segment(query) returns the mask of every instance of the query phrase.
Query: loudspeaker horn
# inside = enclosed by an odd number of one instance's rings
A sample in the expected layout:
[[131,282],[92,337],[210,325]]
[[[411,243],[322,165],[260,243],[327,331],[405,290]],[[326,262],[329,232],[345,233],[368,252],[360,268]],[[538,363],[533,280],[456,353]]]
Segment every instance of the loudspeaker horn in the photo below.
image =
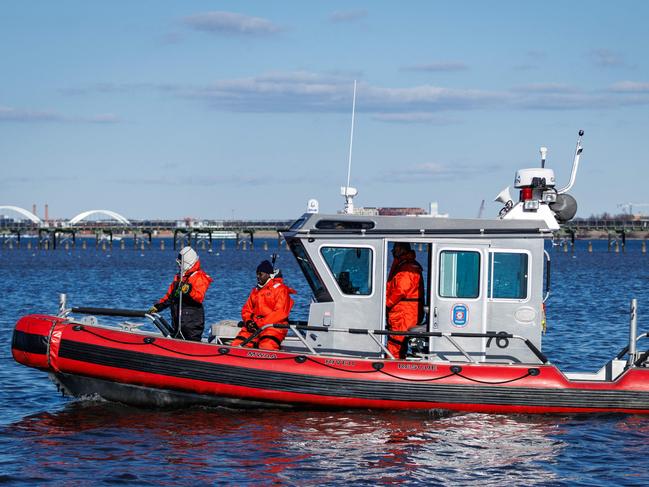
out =
[[513,201],[510,193],[509,186],[505,188],[495,197],[494,201],[504,203],[502,204],[507,204],[508,202]]

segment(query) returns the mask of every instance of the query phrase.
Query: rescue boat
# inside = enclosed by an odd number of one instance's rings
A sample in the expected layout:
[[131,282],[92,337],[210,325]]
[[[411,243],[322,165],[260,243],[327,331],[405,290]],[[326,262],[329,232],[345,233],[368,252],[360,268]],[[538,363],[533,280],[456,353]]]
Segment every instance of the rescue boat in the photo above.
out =
[[[277,352],[229,345],[238,328],[225,322],[212,327],[210,339],[197,343],[173,338],[173,330],[161,315],[129,310],[68,307],[63,294],[58,315],[29,315],[16,322],[11,351],[17,362],[43,370],[64,393],[76,397],[93,396],[138,406],[161,407],[199,404],[244,407],[435,409],[497,413],[649,413],[649,350],[640,352],[636,344],[649,333],[637,334],[634,302],[632,306],[629,343],[597,372],[562,372],[541,352],[545,301],[550,293],[550,258],[543,243],[576,213],[576,201],[566,192],[572,187],[581,153],[580,132],[569,185],[558,190],[552,169],[543,167],[518,170],[514,185],[520,192],[516,203],[506,189],[496,199],[504,204],[498,218],[473,220],[415,217],[304,214],[283,234],[313,294],[307,321],[266,326],[289,328],[289,334]],[[395,242],[407,242],[419,248],[418,257],[425,271],[425,313],[419,326],[404,333],[386,329],[385,287],[390,261],[389,250]],[[408,355],[401,359],[393,357],[386,346],[389,335],[407,335]],[[98,322],[97,316],[117,316],[152,324],[150,331],[128,321],[116,326]]]

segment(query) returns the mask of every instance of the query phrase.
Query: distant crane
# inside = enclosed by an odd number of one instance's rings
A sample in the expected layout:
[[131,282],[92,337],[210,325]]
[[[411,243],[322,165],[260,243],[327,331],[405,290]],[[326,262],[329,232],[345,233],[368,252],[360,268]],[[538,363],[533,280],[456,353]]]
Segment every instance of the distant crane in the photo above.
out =
[[649,203],[640,203],[628,202],[626,203],[621,203],[617,205],[618,208],[622,208],[623,213],[630,215],[633,215],[633,207],[644,207],[649,206]]

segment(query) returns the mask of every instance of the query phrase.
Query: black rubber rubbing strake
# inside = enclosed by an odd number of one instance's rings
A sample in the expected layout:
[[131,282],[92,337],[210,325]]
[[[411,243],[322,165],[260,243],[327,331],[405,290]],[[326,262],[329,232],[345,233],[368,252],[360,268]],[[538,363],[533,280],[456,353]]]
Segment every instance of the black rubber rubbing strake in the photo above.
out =
[[40,354],[44,355],[47,354],[47,348],[49,341],[49,337],[44,335],[32,334],[18,330],[14,330],[12,341],[12,348],[25,352],[35,354]]

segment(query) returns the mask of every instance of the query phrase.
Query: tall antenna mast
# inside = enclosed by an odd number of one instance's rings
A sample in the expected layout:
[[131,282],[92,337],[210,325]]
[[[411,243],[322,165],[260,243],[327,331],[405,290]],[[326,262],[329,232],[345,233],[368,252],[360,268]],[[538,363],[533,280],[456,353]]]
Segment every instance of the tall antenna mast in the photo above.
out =
[[341,194],[345,199],[344,214],[353,214],[354,207],[353,204],[353,199],[358,193],[357,189],[350,186],[351,170],[352,159],[353,139],[354,130],[355,112],[356,88],[356,80],[354,80],[353,100],[352,109],[351,129],[350,138],[349,153],[348,164],[347,183],[345,187],[341,187]]

